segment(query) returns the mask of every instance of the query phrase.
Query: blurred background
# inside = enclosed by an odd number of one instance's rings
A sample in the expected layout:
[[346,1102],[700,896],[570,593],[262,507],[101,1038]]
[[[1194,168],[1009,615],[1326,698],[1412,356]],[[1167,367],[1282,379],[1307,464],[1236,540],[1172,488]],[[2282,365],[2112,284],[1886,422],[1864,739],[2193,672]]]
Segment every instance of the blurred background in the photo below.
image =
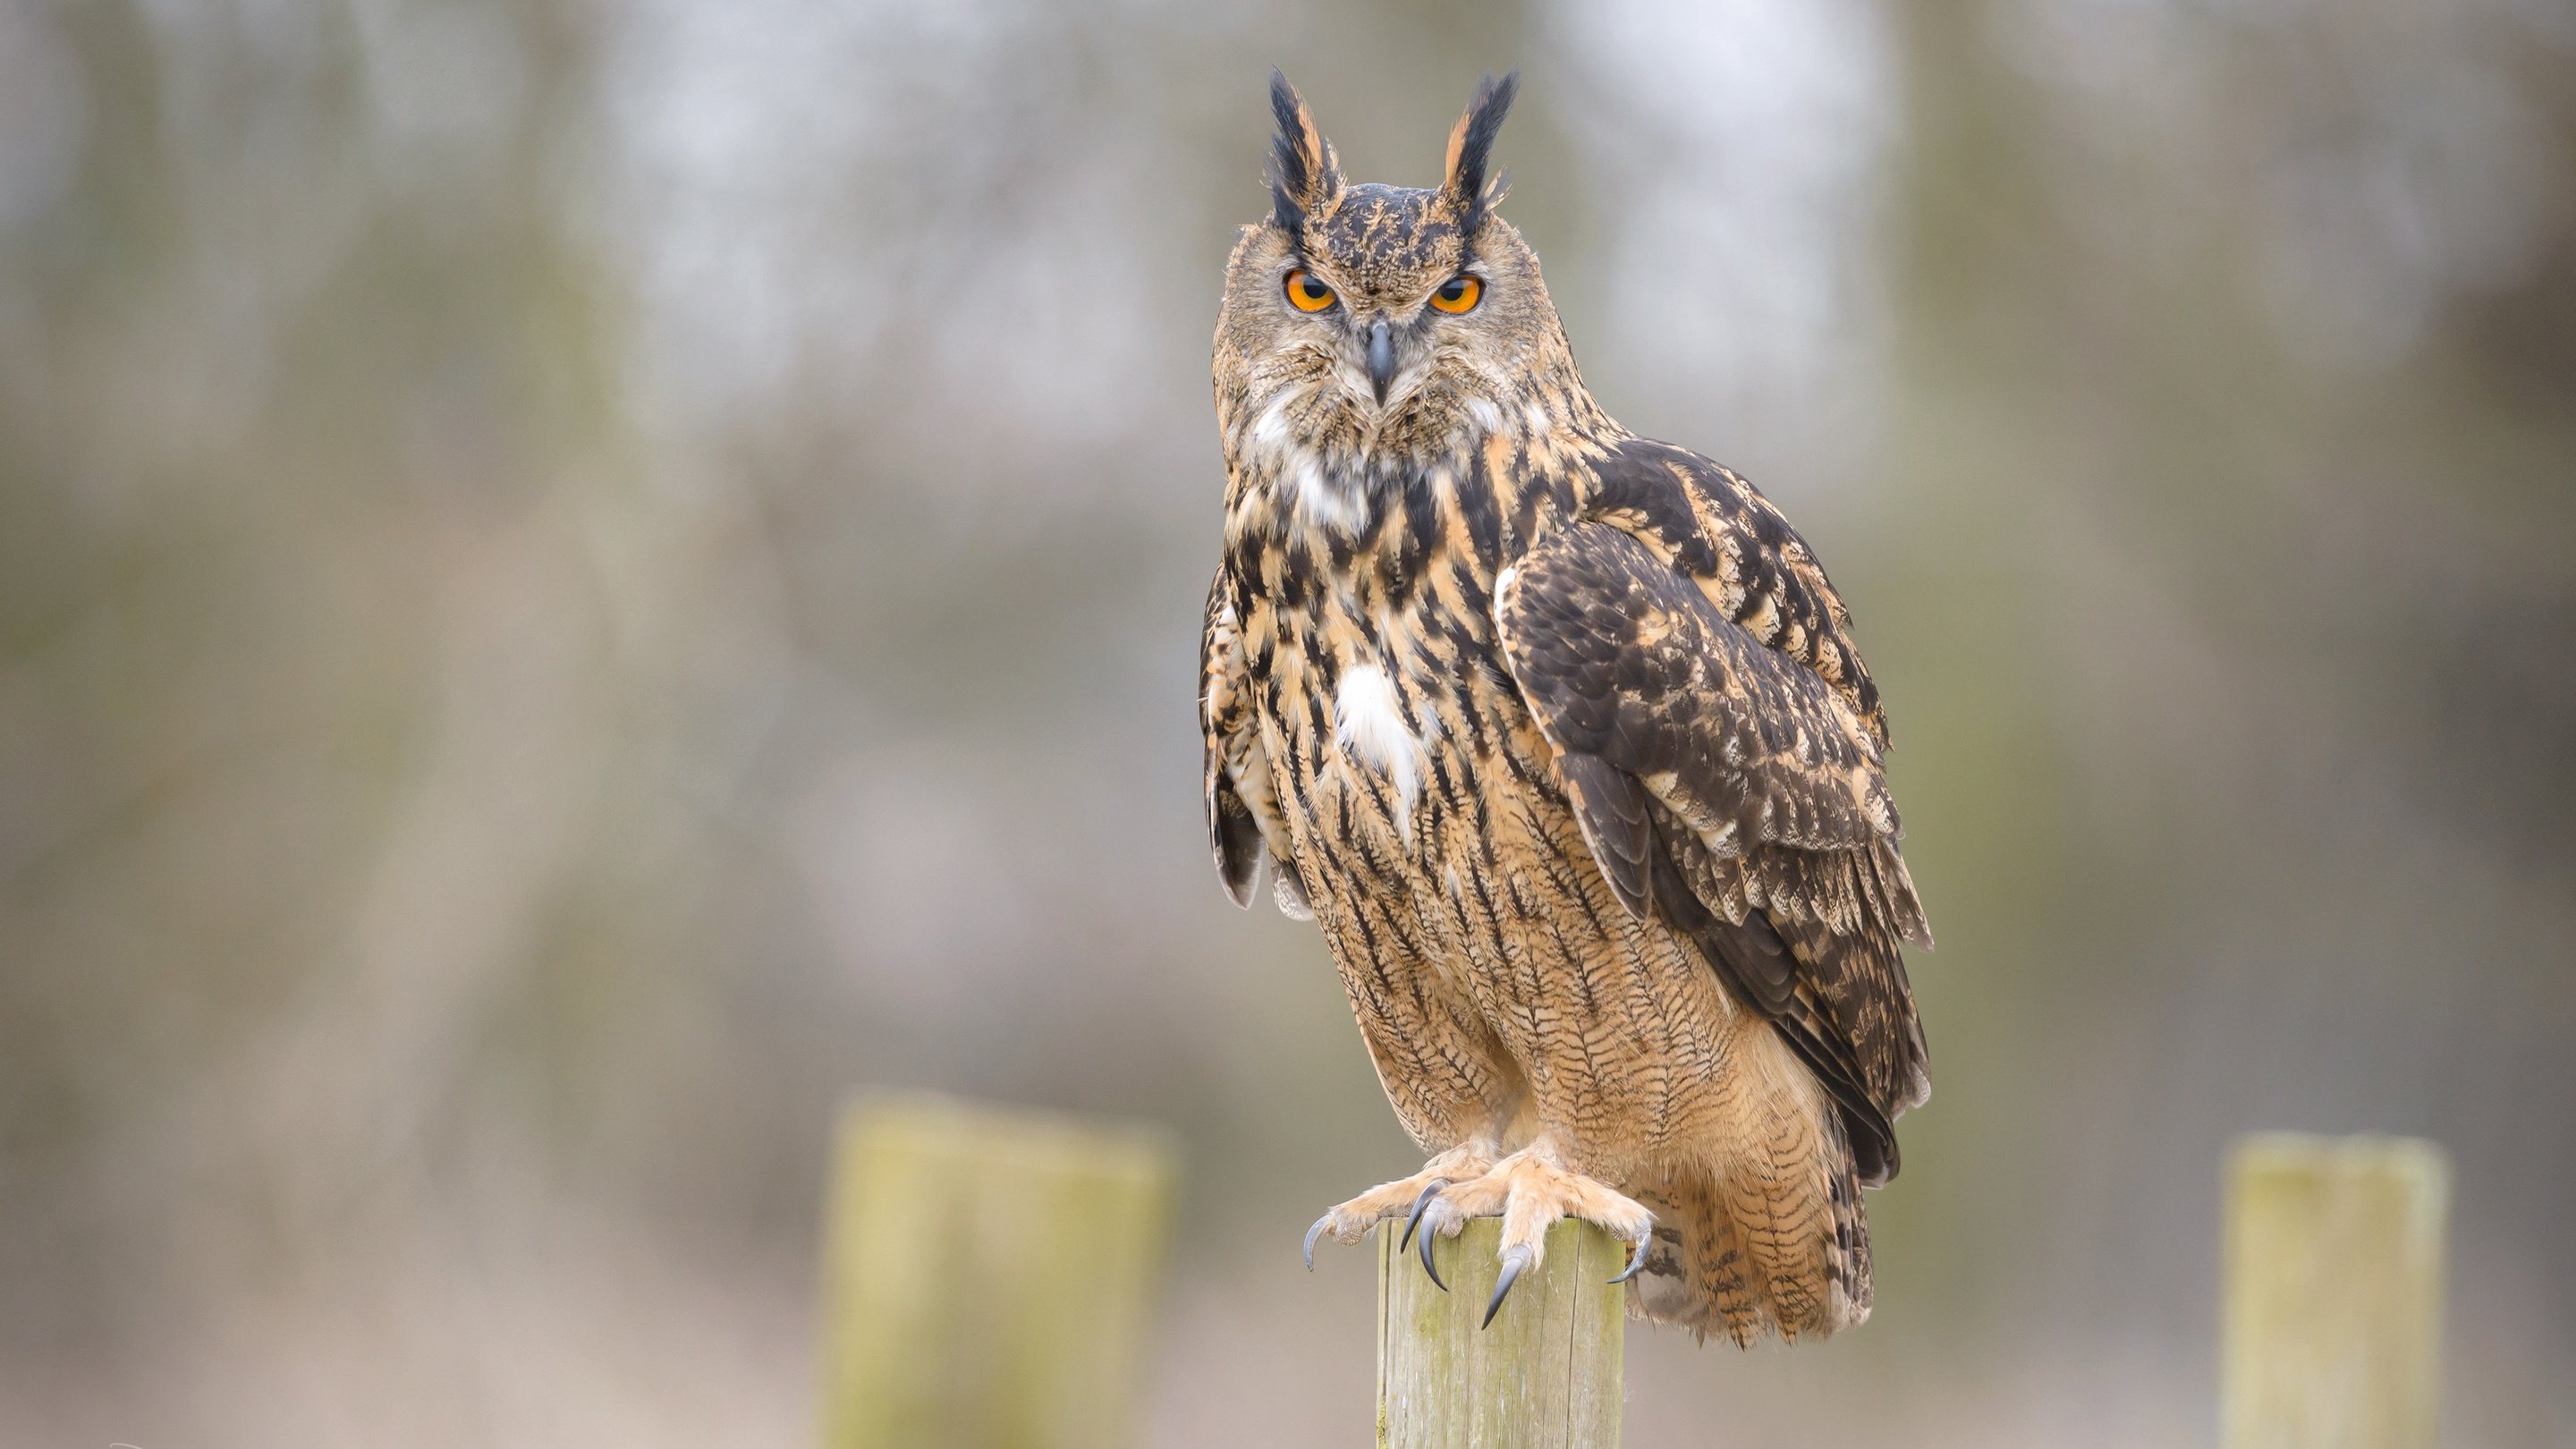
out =
[[813,1431],[815,1242],[831,1114],[855,1085],[919,1086],[1173,1123],[1187,1147],[1185,1202],[1147,1428],[1152,1445],[1356,1442],[1370,1423],[1369,1255],[1297,1269],[1296,1237],[1321,1207],[1417,1162],[1383,1102],[1314,929],[1223,903],[1199,823],[1194,647],[1222,489],[1206,359],[1232,228],[1261,216],[1268,66],[1300,82],[1355,178],[1424,185],[1478,73],[1525,67],[1499,153],[1594,392],[1628,425],[1729,461],[1778,499],[1832,568],[1891,704],[1909,854],[1942,948],[1916,961],[1937,1090],[1904,1124],[1906,1173],[1873,1199],[1880,1305],[1866,1330],[1793,1352],[1630,1335],[1630,1444],[2200,1445],[2214,1439],[2219,1176],[2229,1136],[2256,1127],[2424,1133],[2456,1162],[2448,1443],[2576,1442],[2576,331],[2576,9],[2560,0],[1558,1],[1512,6],[877,0],[0,0],[0,1439],[14,1445],[803,1445]]

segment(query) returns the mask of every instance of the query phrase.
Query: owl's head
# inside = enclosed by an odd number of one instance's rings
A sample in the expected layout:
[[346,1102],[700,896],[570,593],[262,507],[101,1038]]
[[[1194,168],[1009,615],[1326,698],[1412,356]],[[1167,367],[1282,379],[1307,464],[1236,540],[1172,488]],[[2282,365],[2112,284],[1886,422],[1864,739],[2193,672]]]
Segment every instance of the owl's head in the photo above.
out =
[[1560,371],[1571,380],[1571,360],[1534,256],[1515,230],[1494,213],[1504,180],[1487,175],[1491,147],[1516,91],[1517,73],[1483,82],[1448,137],[1443,182],[1427,190],[1344,182],[1335,153],[1298,91],[1274,71],[1271,96],[1278,127],[1269,168],[1272,214],[1244,230],[1231,259],[1215,345],[1221,423],[1239,444],[1284,442],[1342,457],[1416,453],[1459,444],[1463,430],[1493,431],[1532,383]]

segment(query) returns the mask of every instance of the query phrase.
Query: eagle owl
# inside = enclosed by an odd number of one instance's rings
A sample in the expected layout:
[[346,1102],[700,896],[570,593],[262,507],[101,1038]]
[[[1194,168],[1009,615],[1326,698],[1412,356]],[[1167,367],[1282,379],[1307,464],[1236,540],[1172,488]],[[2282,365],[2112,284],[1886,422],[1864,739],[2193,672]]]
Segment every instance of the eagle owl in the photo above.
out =
[[1387,1096],[1428,1162],[1331,1210],[1310,1233],[1354,1242],[1372,1222],[1401,1216],[1436,1279],[1434,1242],[1478,1215],[1503,1218],[1498,1307],[1562,1216],[1594,1221],[1629,1243],[1631,1308],[1704,1335],[1820,1337],[1864,1320],[1871,1302],[1870,1249],[1860,1192],[1898,1169],[1892,1120],[1928,1095],[1927,1056],[1899,945],[1931,946],[1881,769],[1888,728],[1841,603],[1808,545],[1750,483],[1691,451],[1630,435],[1586,392],[1531,250],[1496,210],[1486,163],[1517,80],[1485,81],[1450,136],[1437,189],[1348,183],[1298,92],[1273,73],[1272,211],[1233,248],[1214,344],[1214,396],[1228,472],[1222,555],[1206,607],[1201,692],[1208,827],[1224,887],[1245,904],[1265,855],[1279,906],[1320,923]]

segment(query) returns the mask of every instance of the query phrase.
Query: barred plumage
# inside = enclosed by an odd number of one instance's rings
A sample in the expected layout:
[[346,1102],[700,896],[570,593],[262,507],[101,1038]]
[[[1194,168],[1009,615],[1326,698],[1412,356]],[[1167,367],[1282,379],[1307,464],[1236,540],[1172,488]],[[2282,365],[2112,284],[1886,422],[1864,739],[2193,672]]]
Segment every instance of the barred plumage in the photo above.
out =
[[1353,1198],[1317,1225],[1348,1241],[1437,1182],[1424,1231],[1453,1234],[1465,1216],[1505,1214],[1505,1249],[1534,1256],[1546,1223],[1569,1213],[1603,1223],[1644,1250],[1633,1303],[1652,1318],[1733,1335],[1821,1336],[1864,1319],[1870,1302],[1868,1237],[1859,1192],[1896,1172],[1895,1119],[1927,1093],[1926,1054],[1898,944],[1930,945],[1881,767],[1887,724],[1841,603],[1806,544],[1751,484],[1691,452],[1628,435],[1585,391],[1530,250],[1493,209],[1486,157],[1514,84],[1487,82],[1452,135],[1442,187],[1348,185],[1303,100],[1274,76],[1273,212],[1235,247],[1215,347],[1215,392],[1228,464],[1224,553],[1207,602],[1201,696],[1211,845],[1228,892],[1245,903],[1266,855],[1281,908],[1321,924],[1391,1104],[1432,1158],[1422,1173]]

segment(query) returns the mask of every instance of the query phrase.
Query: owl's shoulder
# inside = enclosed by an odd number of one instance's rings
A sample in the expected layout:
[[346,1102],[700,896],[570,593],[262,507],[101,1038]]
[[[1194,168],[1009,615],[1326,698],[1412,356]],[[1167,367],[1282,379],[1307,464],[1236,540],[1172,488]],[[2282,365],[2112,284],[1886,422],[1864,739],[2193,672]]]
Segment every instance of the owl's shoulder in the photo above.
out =
[[1697,584],[1721,613],[1765,645],[1801,662],[1845,697],[1882,748],[1889,738],[1883,706],[1852,636],[1852,618],[1814,551],[1774,503],[1739,473],[1686,448],[1629,435],[1605,441],[1569,467],[1570,516],[1613,525],[1636,537],[1668,565]]

